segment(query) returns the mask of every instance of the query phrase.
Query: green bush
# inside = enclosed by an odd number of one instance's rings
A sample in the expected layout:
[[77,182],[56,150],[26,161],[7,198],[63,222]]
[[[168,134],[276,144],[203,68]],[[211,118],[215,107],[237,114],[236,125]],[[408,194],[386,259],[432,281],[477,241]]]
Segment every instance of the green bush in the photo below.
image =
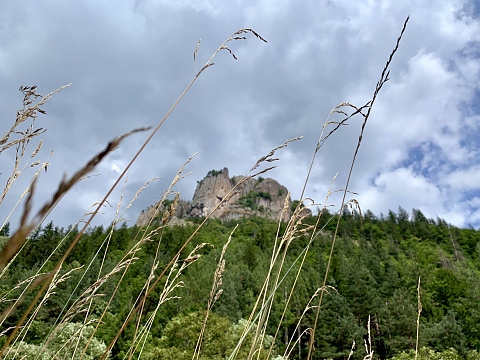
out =
[[30,360],[39,359],[43,360],[64,359],[80,359],[91,360],[100,358],[106,350],[106,344],[94,337],[89,343],[85,356],[81,357],[82,353],[90,338],[93,334],[94,326],[84,326],[78,323],[68,323],[60,326],[58,332],[45,348],[40,345],[29,344],[22,341],[9,349],[3,359],[7,360],[20,359]]

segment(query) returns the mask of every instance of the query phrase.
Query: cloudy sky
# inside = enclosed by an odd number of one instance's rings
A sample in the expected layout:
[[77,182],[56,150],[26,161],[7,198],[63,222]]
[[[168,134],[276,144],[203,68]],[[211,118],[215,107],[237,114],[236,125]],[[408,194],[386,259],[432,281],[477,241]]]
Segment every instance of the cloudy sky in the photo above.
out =
[[[480,227],[480,109],[479,102],[480,50],[480,6],[472,0],[419,1],[261,0],[174,0],[54,1],[4,1],[0,3],[0,124],[1,136],[9,129],[22,102],[19,85],[37,85],[42,96],[70,82],[72,86],[55,95],[44,107],[48,114],[37,119],[37,126],[49,129],[42,135],[43,145],[37,159],[49,162],[48,172],[42,172],[34,204],[38,207],[51,196],[63,173],[72,174],[116,136],[138,127],[156,125],[199,70],[225,39],[240,28],[252,28],[269,42],[265,43],[248,34],[246,40],[228,43],[239,60],[234,60],[226,50],[219,53],[211,66],[199,78],[130,170],[127,178],[109,199],[110,204],[94,222],[108,224],[113,218],[123,187],[124,207],[142,185],[151,178],[162,177],[146,189],[124,216],[133,223],[141,210],[157,201],[178,170],[193,153],[200,152],[186,168],[191,174],[175,186],[183,199],[191,200],[196,184],[210,170],[228,167],[231,175],[245,174],[259,158],[289,138],[304,137],[278,152],[278,167],[268,175],[289,188],[294,199],[299,198],[315,147],[330,110],[344,101],[360,106],[370,100],[381,72],[408,14],[411,19],[391,67],[390,81],[386,83],[374,104],[349,186],[364,211],[368,208],[378,215],[393,210],[418,208],[428,217],[440,217],[455,225]],[[55,224],[63,226],[77,222],[96,201],[101,199],[149,134],[132,135],[93,172],[94,176],[76,185],[49,216]],[[333,189],[343,189],[363,119],[356,117],[336,132],[318,152],[305,195],[322,205],[333,178],[338,173]],[[18,179],[0,207],[1,221],[7,217],[35,170],[29,169]],[[11,174],[15,153],[6,151],[0,155],[0,180],[2,188]],[[18,222],[21,204],[10,219],[13,228]],[[332,196],[328,202],[338,207],[339,196]],[[193,54],[198,40],[202,40],[194,63]],[[25,157],[20,166],[29,165]],[[331,120],[342,120],[337,114]]]

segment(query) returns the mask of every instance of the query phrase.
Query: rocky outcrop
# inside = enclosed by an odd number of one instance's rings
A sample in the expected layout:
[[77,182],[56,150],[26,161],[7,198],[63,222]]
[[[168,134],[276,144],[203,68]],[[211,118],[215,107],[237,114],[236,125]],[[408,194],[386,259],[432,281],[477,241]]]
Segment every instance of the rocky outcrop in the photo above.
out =
[[[223,170],[217,171],[214,170],[210,171],[204,179],[198,182],[192,201],[192,209],[189,215],[194,217],[201,216],[207,216],[224,198],[228,194],[232,188],[233,184],[229,176],[228,168],[224,168]],[[220,211],[232,204],[231,200],[223,203],[221,208],[216,211]]]
[[[256,216],[263,217],[274,220],[288,221],[292,214],[292,202],[287,188],[281,185],[274,179],[260,177],[256,179],[237,176],[230,178],[228,169],[224,168],[218,171],[214,170],[208,172],[205,178],[197,182],[197,186],[191,202],[179,201],[175,210],[175,216],[176,220],[188,217],[205,217],[213,211],[212,218],[218,218],[224,220],[235,220],[243,217]],[[136,225],[143,225],[154,216],[161,219],[162,215],[155,215],[155,206],[142,212],[137,221]],[[160,214],[166,211],[168,207],[161,207]],[[310,210],[305,210],[311,214]]]
[[[170,209],[171,200],[167,200],[162,206],[158,207],[158,203],[144,210],[140,213],[135,224],[137,226],[144,226],[150,224],[154,225],[158,225],[161,221],[164,213]],[[175,208],[175,214],[170,218],[169,225],[184,225],[185,223],[184,218],[190,217],[191,203],[183,200],[179,200]]]
[[291,200],[287,189],[275,180],[259,178],[255,179],[251,178],[245,179],[241,176],[237,176],[230,178],[228,170],[229,169],[225,168],[219,171],[211,170],[204,179],[198,182],[192,201],[192,209],[189,216],[206,216],[213,211],[212,217],[223,219],[236,219],[240,217],[253,216],[259,216],[277,220],[287,221],[291,215]]

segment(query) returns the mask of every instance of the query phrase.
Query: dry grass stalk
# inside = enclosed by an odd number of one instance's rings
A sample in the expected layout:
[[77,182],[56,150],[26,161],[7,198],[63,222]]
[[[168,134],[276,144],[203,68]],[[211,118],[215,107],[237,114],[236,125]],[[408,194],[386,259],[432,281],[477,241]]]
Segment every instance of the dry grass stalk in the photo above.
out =
[[[403,27],[397,40],[396,44],[389,57],[381,73],[380,79],[377,83],[371,100],[368,103],[359,109],[367,108],[367,111],[365,115],[361,111],[355,110],[354,114],[359,114],[363,116],[363,121],[357,144],[349,170],[340,208],[343,209],[346,202],[346,198],[353,170],[358,152],[361,145],[365,128],[371,113],[372,108],[379,93],[383,86],[389,79],[389,68],[393,58],[398,49],[401,40],[406,29],[407,24],[409,20],[408,16],[403,25]],[[315,329],[317,324],[323,297],[323,291],[320,295],[313,328],[312,329],[312,336],[310,340],[308,355],[307,359],[311,359],[313,351],[314,343]],[[323,287],[326,285],[332,257],[340,223],[340,218],[339,216],[337,223],[332,242],[330,255],[328,260],[323,283]]]
[[[278,146],[270,151],[267,155],[261,157],[255,164],[251,169],[250,172],[252,172],[258,168],[262,163],[267,162],[272,162],[277,161],[280,159],[272,157],[275,155],[275,154],[277,150],[287,147],[289,143],[300,140],[304,137],[299,136],[301,137],[297,137],[290,139],[289,139],[279,146]],[[268,168],[268,170],[263,170],[263,172],[260,172],[250,176],[254,177],[257,176],[271,169],[273,169],[273,166],[272,168]]]
[[[144,227],[143,234],[140,238],[139,244],[142,244],[149,239],[150,239],[155,235],[159,235],[159,239],[157,243],[156,251],[152,267],[151,266],[150,274],[139,296],[144,292],[149,290],[151,281],[155,278],[154,274],[158,267],[158,259],[160,252],[160,247],[163,229],[175,214],[175,210],[178,203],[180,194],[178,193],[174,193],[172,189],[176,184],[186,176],[190,175],[190,173],[183,175],[187,165],[189,164],[198,153],[195,153],[184,163],[175,176],[168,188],[163,194],[161,200],[156,205],[155,211],[150,218],[147,226]],[[147,236],[147,230],[150,226],[163,207],[164,202],[170,194],[175,194],[175,197],[168,210],[163,213],[160,226],[153,230]],[[137,324],[133,338],[132,344],[135,344],[137,335],[141,325],[143,310],[143,303],[142,306],[137,317]],[[137,234],[135,238],[140,234],[141,230]],[[139,301],[140,297],[136,299]],[[130,353],[129,357],[133,355]],[[114,293],[112,297],[113,300]]]
[[207,305],[206,314],[202,326],[195,348],[192,358],[192,360],[199,359],[204,334],[210,312],[214,304],[219,298],[223,292],[223,289],[220,288],[223,283],[223,274],[225,270],[225,263],[224,256],[232,238],[233,234],[239,225],[237,224],[232,231],[229,236],[227,241],[223,247],[221,253],[220,258],[214,273],[214,277],[212,287]]
[[[115,217],[115,219],[112,224],[112,228],[110,232],[95,254],[83,273],[81,277],[64,306],[55,323],[59,322],[56,329],[61,325],[66,325],[68,321],[72,319],[76,314],[84,312],[85,316],[84,316],[85,319],[80,330],[80,336],[84,328],[85,327],[91,324],[91,320],[88,320],[93,302],[95,298],[102,295],[97,294],[98,289],[113,275],[117,272],[117,268],[121,268],[122,264],[118,264],[113,270],[102,278],[101,274],[106,255],[113,232],[113,229],[117,219],[119,210],[121,203],[120,199]],[[74,294],[96,258],[104,246],[105,245],[104,255],[102,261],[97,277],[97,281],[92,285],[78,298],[73,303],[60,322],[59,321],[63,313]],[[52,330],[47,337],[47,340],[44,344],[44,349],[54,337]],[[74,353],[76,353],[80,340],[80,337],[78,335]],[[86,308],[82,308],[87,301],[89,303]],[[123,196],[123,190],[122,192],[121,199]],[[74,309],[76,305],[78,309]],[[130,259],[133,261],[136,259]],[[70,311],[71,315],[68,314]]]
[[[153,229],[149,234],[142,236],[120,261],[117,265],[121,264],[125,264],[122,274],[120,278],[117,282],[116,287],[107,303],[104,308],[97,324],[91,336],[88,340],[83,352],[85,354],[91,341],[93,340],[93,337],[109,308],[115,296],[118,292],[120,286],[127,271],[129,267],[137,258],[134,257],[135,253],[141,250],[141,247],[145,242],[150,241],[153,236],[157,234],[159,229]],[[144,292],[147,285],[146,283],[140,293]],[[155,264],[152,268],[152,272],[156,269]],[[152,276],[151,274],[147,281],[151,281]],[[140,296],[139,297],[135,303],[139,300]]]
[[[199,250],[206,246],[211,246],[207,243],[201,243],[192,250],[187,257],[181,260],[177,257],[174,265],[170,269],[168,276],[167,274],[166,282],[160,295],[157,301],[157,305],[150,315],[138,336],[138,334],[133,338],[129,353],[129,359],[131,359],[137,350],[140,348],[140,353],[142,352],[155,317],[161,305],[173,299],[179,299],[180,297],[172,293],[177,289],[185,286],[184,282],[179,278],[188,267],[200,258]],[[138,331],[138,323],[136,331]]]
[[[68,237],[74,228],[74,225],[63,238],[59,242],[51,254],[47,257],[34,275],[18,284],[18,285],[11,290],[12,291],[19,287],[21,285],[28,283],[23,291],[12,306],[12,308],[9,312],[5,311],[0,317],[0,326],[1,326],[5,318],[9,316],[23,301],[25,297],[25,292],[32,289],[44,281],[48,279],[48,273],[41,273],[41,271],[46,265],[51,258],[58,250],[64,242]],[[61,313],[58,315],[57,322],[67,305],[67,303]],[[11,263],[11,261],[4,270],[5,271]],[[84,274],[88,271],[89,265],[86,270]],[[10,291],[4,295],[7,296]],[[0,276],[3,276],[3,271]],[[36,278],[41,277],[41,280]],[[15,257],[20,253],[19,251]],[[75,292],[76,288],[75,289],[72,293]]]
[[[349,125],[348,122],[350,120],[355,116],[359,114],[364,117],[366,116],[362,111],[365,109],[369,109],[371,105],[371,102],[367,102],[366,104],[359,108],[352,104],[347,102],[338,105],[332,109],[328,116],[327,120],[323,126],[322,133],[318,142],[315,149],[315,153],[317,153],[330,136],[334,134],[341,126],[345,126]],[[335,114],[340,114],[344,116],[341,121],[330,120],[331,116]],[[325,136],[323,136],[323,132],[327,126],[332,124],[336,126]],[[355,111],[349,113],[342,108],[351,108]]]
[[[310,306],[315,298],[318,297],[321,292],[329,292],[329,290],[338,291],[333,287],[327,285],[316,290],[309,300],[297,322],[296,326],[292,333],[294,334],[297,333],[301,325],[301,323],[307,312],[312,309],[316,309],[316,306]],[[303,336],[303,335],[307,334],[311,334],[312,328],[307,328],[298,336],[292,344],[293,335],[287,344],[283,357],[288,360],[295,347]]]
[[[272,303],[268,295],[271,287],[270,285],[270,281],[276,267],[279,268],[277,261],[281,254],[282,246],[284,242],[280,235],[280,229],[281,219],[288,208],[288,201],[290,197],[290,193],[287,193],[278,223],[276,235],[268,272],[261,290],[256,302],[247,321],[247,325],[244,330],[244,335],[246,336],[249,330],[248,324],[250,324],[259,306],[260,306],[259,314],[260,318],[257,325],[255,335],[250,349],[249,358],[255,353],[258,340],[261,336],[260,334],[263,330],[264,324],[266,324]],[[258,167],[259,161],[252,169],[253,170]],[[268,156],[274,155],[271,151]],[[264,156],[260,160],[268,158]]]
[[[31,189],[33,183],[42,171],[43,170],[47,171],[46,170],[50,164],[49,163],[45,161],[45,162],[41,163],[36,172],[32,177],[30,183],[25,190],[17,200],[16,204],[13,207],[10,211],[10,212],[4,220],[4,222],[0,228],[0,232],[4,227],[7,223],[8,223],[10,218],[15,210],[27,194],[30,193]],[[49,156],[50,157],[54,154],[53,150],[52,150]],[[1,275],[0,273],[0,279],[3,274],[3,270]]]
[[74,316],[81,312],[85,312],[88,310],[83,307],[95,297],[103,295],[97,294],[98,290],[113,276],[134,262],[139,259],[136,257],[131,257],[116,265],[113,269],[90,285],[75,301],[69,309],[65,314],[61,322],[62,323],[71,321]]
[[[318,214],[316,223],[313,226],[305,228],[311,231],[310,239],[308,244],[303,250],[303,255],[299,253],[299,255],[292,266],[297,263],[298,259],[301,257],[300,265],[295,276],[295,279],[291,288],[287,299],[280,319],[278,323],[276,331],[273,337],[272,345],[269,350],[268,357],[272,354],[274,342],[278,336],[283,320],[285,316],[297,283],[301,273],[307,255],[309,250],[310,246],[318,234],[316,231],[319,225],[320,217],[321,212],[322,212],[326,209],[329,198],[332,193],[332,187],[335,181],[338,174],[336,174],[332,180],[326,195],[325,199],[324,204],[321,208],[320,213]],[[292,219],[294,219],[298,217],[297,213],[301,212],[301,208],[300,204],[304,201],[300,201],[297,207],[294,212]],[[313,199],[306,199],[312,202],[311,206],[315,205]],[[300,320],[298,324],[297,330],[300,325]],[[287,273],[291,270],[289,269]]]
[[[154,181],[161,180],[161,177],[157,177],[153,178],[144,183],[141,188],[137,190],[133,197],[125,209],[125,211],[129,209],[133,204],[141,193]],[[116,222],[119,222],[123,220],[124,219],[121,219]]]
[[[18,133],[16,130],[17,126],[29,119],[35,120],[38,116],[37,113],[47,114],[44,110],[40,108],[42,106],[55,94],[72,85],[68,84],[59,88],[43,97],[36,92],[37,86],[20,86],[19,90],[24,94],[23,104],[24,108],[21,110],[17,111],[17,116],[14,124],[0,140],[0,146],[1,144],[0,153],[8,148],[16,145],[22,141],[15,140],[8,143],[7,142],[13,133]],[[35,104],[32,103],[39,97],[42,98]]]
[[[198,78],[203,71],[216,64],[212,62],[214,58],[220,51],[224,50],[229,52],[236,61],[237,58],[233,51],[229,48],[227,44],[232,41],[241,40],[246,40],[246,36],[242,35],[250,33],[254,35],[258,39],[266,43],[268,42],[256,32],[250,28],[242,28],[233,34],[223,42],[206,63],[196,75],[194,80]],[[195,48],[194,55],[194,62],[196,59],[197,54],[200,44],[200,40]]]
[[[245,328],[240,339],[232,353],[229,357],[229,360],[235,358],[247,335],[255,325],[263,313],[265,304],[267,304],[271,300],[281,284],[284,282],[287,276],[301,259],[301,264],[297,272],[296,278],[294,285],[299,278],[303,263],[310,246],[317,237],[322,234],[325,228],[338,214],[339,210],[335,213],[326,221],[323,227],[319,229],[318,225],[320,220],[319,216],[316,223],[313,227],[312,234],[309,243],[304,248],[286,271],[278,282],[277,286],[273,289],[261,308],[255,315],[261,298],[271,275],[271,274],[267,276],[259,295],[248,320]],[[335,180],[336,176],[335,175],[329,190],[326,195],[325,204],[327,204],[329,196],[332,194],[331,188]],[[278,244],[274,244],[274,250],[272,254],[278,253],[277,248]],[[302,334],[311,334],[313,329],[306,329],[310,331],[303,331]],[[296,286],[293,286],[288,297],[290,298]],[[269,357],[273,350],[272,346],[269,351]],[[277,231],[276,242],[280,237]],[[277,330],[274,339],[278,336],[278,328]],[[327,205],[323,205],[322,209],[326,209]],[[278,327],[282,325],[279,323]]]
[[[282,211],[280,215],[279,224],[277,229],[277,233],[269,269],[267,276],[256,302],[247,321],[247,325],[244,329],[239,343],[236,349],[232,355],[237,351],[243,340],[252,327],[253,325],[252,319],[259,305],[260,299],[262,302],[262,306],[260,307],[261,319],[256,329],[256,333],[250,351],[249,358],[255,353],[261,354],[254,349],[257,345],[261,346],[265,335],[267,321],[272,303],[267,304],[266,300],[268,293],[270,278],[283,245],[284,241],[280,239],[279,233],[281,220],[289,208],[288,204],[289,194],[287,194]],[[297,137],[288,140],[270,151],[267,155],[261,157],[250,170],[251,173],[258,169],[261,164],[265,162],[274,162],[280,159],[273,157],[277,150],[287,147],[289,143],[302,139],[302,137]],[[237,187],[248,179],[262,174],[270,170],[275,168],[275,166],[271,167],[268,167],[249,176],[245,176],[237,183]],[[232,188],[232,191],[223,198],[228,200],[234,193]],[[277,281],[282,267],[280,264],[277,277]],[[267,312],[263,312],[268,305],[269,308]]]
[[[23,301],[27,294],[46,279],[48,275],[47,273],[38,273],[22,281],[15,286],[6,293],[0,299],[0,303],[13,302],[13,304],[7,307],[0,315],[0,326],[2,326],[4,321],[10,314],[14,312]],[[26,285],[20,295],[15,299],[9,300],[8,296],[16,290],[22,287],[24,285]]]
[[[190,175],[190,173],[183,175],[186,169],[186,167],[198,154],[198,152],[188,158],[186,162],[181,166],[168,188],[162,195],[161,199],[157,202],[155,206],[155,210],[152,214],[146,226],[143,227],[143,237],[147,234],[148,229],[152,226],[155,219],[159,214],[164,207],[163,205],[166,199],[174,193],[176,198],[179,194],[174,192],[173,189],[176,184],[185,177]],[[171,205],[169,211],[170,215],[168,219],[166,213],[162,217],[162,222],[168,220],[167,222],[173,217],[178,200]],[[165,223],[161,225],[166,225]]]
[[[9,240],[3,249],[0,255],[0,271],[4,268],[22,246],[30,232],[37,227],[46,215],[51,211],[66,192],[70,190],[73,186],[90,172],[111,152],[116,149],[125,138],[132,134],[148,130],[145,128],[140,128],[125,134],[111,141],[106,148],[95,156],[82,168],[76,172],[69,178],[64,178],[59,185],[51,200],[44,204],[31,220],[28,220],[31,210],[31,204],[35,188],[35,180],[32,184],[31,190],[27,198],[19,229],[13,235]],[[17,325],[17,329],[13,331],[0,352],[0,356],[13,339],[20,326],[22,326],[29,314],[46,289],[49,284],[54,278],[59,270],[63,262],[73,249],[81,235],[80,233],[64,254],[35,298]]]
[[36,181],[33,182],[28,196],[26,202],[24,211],[21,220],[20,227],[9,240],[0,255],[0,270],[2,270],[18,251],[23,244],[30,233],[55,206],[60,199],[67,192],[79,181],[90,172],[111,152],[119,146],[123,139],[132,134],[149,130],[146,128],[140,128],[125,134],[111,141],[104,150],[99,153],[94,157],[82,168],[76,172],[68,179],[64,176],[51,200],[44,204],[34,217],[29,222],[28,220],[31,210],[31,205],[35,189]]
[[[286,230],[282,238],[279,234],[280,228],[280,219],[268,273],[256,302],[254,305],[241,337],[236,347],[228,359],[233,359],[236,355],[249,331],[258,323],[248,358],[253,357],[256,353],[258,357],[266,335],[266,328],[273,301],[273,296],[279,287],[305,250],[299,256],[284,274],[281,280],[279,279],[283,266],[286,252],[291,242],[300,235],[297,233],[304,233],[314,228],[307,226],[301,228],[302,222],[306,215],[302,210],[301,207],[297,207],[287,226]],[[273,285],[269,285],[271,277],[275,275],[275,279]],[[273,350],[273,341],[269,351],[268,358]],[[284,205],[284,212],[288,207],[287,200]],[[298,278],[301,269],[299,269],[295,283]],[[292,297],[293,287],[288,297]],[[278,261],[279,257],[283,253],[282,259]],[[278,329],[273,339],[275,339],[278,333]],[[260,307],[260,300],[262,303]],[[276,268],[275,272],[272,271]]]
[[371,319],[369,315],[367,324],[368,338],[366,339],[364,339],[364,343],[366,352],[366,355],[364,356],[364,360],[371,360],[373,359],[374,351],[372,350],[371,333]]
[[[15,147],[15,162],[10,176],[7,181],[0,199],[1,204],[12,185],[18,179],[25,169],[39,165],[41,163],[36,161],[29,163],[39,152],[44,142],[40,140],[35,149],[31,154],[27,162],[23,168],[19,170],[20,162],[25,155],[29,145],[32,140],[45,132],[43,128],[35,128],[35,122],[39,113],[46,114],[46,112],[41,108],[55,93],[59,92],[65,88],[71,86],[70,85],[63,86],[43,97],[37,93],[37,86],[21,86],[19,90],[23,93],[24,97],[23,102],[23,109],[17,111],[15,123],[13,125],[0,140],[0,154],[10,148]],[[16,128],[28,120],[32,121],[26,129],[21,131]],[[17,139],[10,140],[15,135],[21,136]],[[33,103],[39,98],[41,98],[37,103]]]
[[[231,189],[203,220],[180,248],[170,262],[165,266],[163,270],[148,290],[142,297],[141,301],[136,307],[128,316],[123,326],[119,330],[107,348],[100,360],[106,359],[105,358],[127,325],[138,311],[143,308],[143,304],[145,300],[150,294],[165,274],[176,261],[176,259],[196,235],[203,226],[210,218],[220,206],[236,192],[238,187],[249,178],[257,175],[251,175],[247,174]],[[271,159],[271,155],[273,155],[277,149],[285,147],[292,141],[298,140],[298,138],[288,140],[280,146],[274,149],[270,156],[264,161],[274,161],[278,159]],[[258,161],[254,168],[256,168],[262,162]],[[260,173],[263,173],[269,170],[269,168],[261,171]]]
[[[151,282],[155,277],[154,273],[159,267],[158,259],[160,252],[160,244],[161,244],[163,228],[167,225],[174,216],[177,205],[181,195],[172,191],[173,187],[186,176],[190,175],[190,173],[183,175],[187,165],[189,164],[198,153],[195,153],[184,163],[177,173],[167,190],[163,194],[162,198],[156,205],[155,211],[150,218],[147,226],[145,226],[144,235],[148,228],[153,222],[160,210],[164,208],[163,204],[169,195],[175,194],[174,200],[163,213],[160,226],[155,230],[155,234],[160,235],[157,245],[153,264],[150,271],[150,275],[147,280],[142,291],[137,299],[139,302],[141,293],[149,291]],[[150,320],[152,323],[154,316],[150,318],[146,323],[150,325],[144,326],[142,330],[140,330],[143,311],[144,309],[144,302],[142,302],[142,306],[138,313],[136,326],[129,355],[129,360],[140,345],[139,344],[143,341],[140,350],[142,353],[146,339],[146,335],[151,327]],[[137,343],[137,336],[140,331],[140,338]],[[162,303],[158,304],[157,310],[155,310],[155,314]]]
[[418,280],[417,293],[417,298],[418,304],[417,302],[418,309],[416,325],[417,326],[416,333],[415,356],[415,360],[417,360],[418,356],[419,335],[420,325],[420,317],[422,310],[421,296],[420,281],[420,276]]
[[[6,309],[2,315],[0,315],[0,327],[3,323],[4,319],[10,315],[23,301],[25,297],[27,290],[29,291],[46,280],[48,279],[49,273],[41,273],[42,268],[43,269],[50,259],[58,250],[66,239],[67,239],[74,227],[72,227],[69,231],[61,240],[56,247],[39,268],[36,274],[25,280],[20,283],[5,295],[5,298],[12,291],[18,288],[22,285],[28,284],[26,286],[20,295],[15,301],[11,309]],[[67,303],[61,313],[58,316],[56,323],[60,317],[67,305]],[[8,264],[7,266],[4,271],[8,268]],[[39,277],[42,279],[37,279]],[[0,276],[3,275],[3,272]],[[75,292],[76,288],[75,289],[73,292]],[[19,252],[16,256],[18,256]]]
[[[13,346],[18,343],[22,343],[34,320],[38,314],[41,308],[46,304],[50,297],[55,294],[55,290],[59,284],[68,280],[73,272],[79,270],[82,266],[72,269],[60,276],[58,271],[50,273],[45,276],[47,281],[45,283],[49,285],[44,297],[42,299],[25,324],[25,326],[22,326],[19,336],[15,338],[13,342]],[[19,325],[17,322],[17,325],[13,331],[13,335],[11,334],[7,339],[7,341],[1,351],[4,352],[13,340],[13,337],[19,329]],[[16,357],[16,353],[18,352],[20,347],[17,347],[15,351],[16,351],[14,358]],[[7,356],[11,349],[8,349],[6,356]],[[50,278],[52,281],[48,282]],[[43,347],[41,351],[43,351]]]
[[[313,228],[312,226],[305,226],[302,221],[307,215],[303,210],[301,206],[297,206],[287,225],[285,232],[281,237],[278,236],[279,226],[277,230],[277,240],[280,240],[276,251],[274,251],[270,266],[270,270],[267,276],[267,282],[274,275],[274,280],[269,291],[273,295],[279,287],[279,282],[285,261],[288,249],[291,243],[296,239],[300,237]],[[269,300],[266,301],[268,293],[266,290],[263,294],[263,302],[261,308],[264,313],[260,318],[258,326],[250,352],[251,356],[256,352],[260,357],[260,350],[263,346],[266,334],[266,329],[270,316],[273,305],[273,296],[268,296]],[[289,193],[285,201],[283,212],[287,212],[288,206]],[[270,286],[266,283],[265,290]],[[290,298],[293,291],[292,289],[288,298]],[[299,268],[297,275],[301,272]],[[281,220],[278,221],[280,226]],[[273,350],[273,342],[271,347]],[[272,271],[276,268],[274,273]],[[288,305],[287,302],[285,309]]]
[[352,346],[348,356],[347,360],[350,360],[354,353],[356,345],[355,341],[353,341],[352,344]]
[[[150,231],[148,229],[155,217],[159,212],[164,202],[169,195],[173,193],[172,188],[181,180],[190,173],[183,175],[187,165],[190,163],[197,154],[197,152],[185,162],[179,170],[168,188],[163,194],[161,200],[157,203],[155,212],[151,217],[147,226],[139,230],[134,239],[135,244],[124,257],[121,262],[134,254],[145,242],[150,241],[155,235],[160,235],[158,242],[155,256],[149,276],[135,303],[136,305],[141,300],[141,295],[148,291],[150,286],[150,282],[155,278],[154,273],[158,267],[158,259],[161,240],[161,233],[166,224],[166,223]],[[98,323],[87,343],[84,349],[84,355],[98,327],[116,295],[130,264],[127,264],[109,300],[103,310]],[[179,194],[176,194],[175,200],[171,205],[167,216],[173,216],[179,198]],[[132,343],[134,343],[139,329],[141,317],[143,310],[143,305],[139,312],[137,326]],[[132,200],[126,208],[128,209],[141,192],[152,180],[143,185],[141,189],[137,191]]]
[[[75,331],[68,340],[64,343],[62,345],[53,355],[53,357],[59,359],[61,355],[61,352],[69,348],[69,347],[73,347],[74,349],[71,359],[75,359],[79,343],[81,340],[84,331],[87,326],[91,325],[97,321],[91,320],[84,323],[77,329]],[[68,324],[59,324],[55,329],[54,333],[57,335],[61,334]],[[66,352],[62,359],[67,360],[68,352]],[[45,344],[43,348],[45,348]]]
[[[104,308],[96,326],[91,336],[88,340],[82,353],[85,354],[91,341],[93,340],[93,337],[102,321],[119,289],[125,275],[129,267],[133,262],[137,260],[135,256],[136,253],[141,250],[141,247],[145,242],[150,240],[152,235],[153,237],[156,233],[156,230],[150,232],[147,236],[142,237],[127,253],[117,264],[116,267],[123,271],[120,278],[117,282],[116,288]],[[95,257],[92,260],[93,263]],[[141,290],[144,291],[144,289]]]
[[[115,215],[111,225],[110,231],[106,238],[104,242],[105,246],[102,259],[100,265],[97,275],[97,289],[91,291],[89,297],[85,296],[85,299],[89,298],[88,301],[89,302],[88,306],[84,311],[84,322],[81,329],[82,333],[87,321],[90,314],[93,303],[94,298],[101,295],[95,293],[108,279],[111,276],[115,273],[121,270],[123,264],[120,266],[117,265],[112,272],[109,272],[110,276],[106,277],[108,274],[101,278],[101,276],[109,248],[110,243],[115,227],[122,219],[119,215],[120,209],[122,205],[126,185],[128,182],[128,174],[125,179],[124,185],[121,192],[120,198],[118,202]],[[76,353],[80,342],[80,336],[79,336],[74,350],[74,354]],[[133,262],[138,259],[133,257],[132,257],[130,260]],[[90,264],[92,264],[96,256],[92,258],[92,260]],[[74,314],[79,312],[78,310],[73,312]],[[132,201],[133,202],[137,195],[135,195]],[[85,270],[84,275],[86,274],[88,270]],[[142,189],[147,185],[145,183]],[[103,242],[102,244],[100,248],[103,248]],[[81,284],[79,282],[77,285]],[[87,293],[89,290],[87,288]],[[118,271],[114,271],[118,269]]]
[[[259,294],[248,319],[240,339],[229,359],[231,359],[235,357],[243,342],[247,335],[254,326],[257,325],[248,357],[249,360],[256,352],[257,354],[263,340],[264,328],[268,321],[268,318],[271,307],[273,296],[278,287],[272,286],[269,284],[272,277],[280,272],[281,268],[278,264],[277,260],[281,254],[282,246],[283,241],[279,235],[280,227],[280,219],[279,223],[273,249],[268,272]],[[274,273],[275,268],[279,269],[278,273]],[[286,202],[289,197],[287,193]]]

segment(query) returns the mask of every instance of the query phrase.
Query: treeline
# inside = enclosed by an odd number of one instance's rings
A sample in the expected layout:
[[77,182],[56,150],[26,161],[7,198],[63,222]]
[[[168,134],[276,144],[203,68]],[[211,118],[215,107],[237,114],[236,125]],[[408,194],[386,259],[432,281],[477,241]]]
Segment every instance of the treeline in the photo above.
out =
[[[462,229],[451,226],[441,219],[428,219],[418,210],[414,209],[411,214],[401,208],[378,217],[369,211],[362,214],[345,210],[340,220],[339,237],[336,241],[328,277],[328,291],[324,297],[315,333],[315,359],[347,359],[354,340],[358,346],[352,358],[363,359],[368,322],[374,353],[383,360],[415,347],[419,306],[417,287],[420,278],[420,344],[438,352],[454,348],[462,356],[480,348],[480,233],[473,229]],[[195,252],[200,258],[187,267],[179,279],[182,283],[170,295],[171,299],[156,309],[168,277],[163,278],[144,303],[143,318],[155,313],[155,318],[142,358],[191,358],[211,290],[215,271],[224,245],[238,223],[225,254],[225,269],[222,275],[222,294],[214,305],[207,329],[203,359],[225,358],[232,351],[240,334],[238,328],[250,314],[266,278],[277,233],[283,235],[287,224],[279,224],[259,218],[246,218],[234,222],[208,221],[183,251],[178,260],[179,267],[187,261],[197,245],[207,243]],[[276,292],[266,333],[273,337],[280,323],[274,354],[283,354],[285,347],[304,334],[289,354],[292,359],[306,359],[308,348],[308,329],[314,326],[317,298],[308,303],[322,285],[330,252],[337,217],[324,211],[319,217],[304,219],[305,232],[300,231],[290,244],[284,258],[283,275],[290,266],[297,270],[300,262],[296,260],[314,235],[299,278],[295,279],[296,271],[291,271]],[[74,269],[42,307],[24,341],[30,344],[39,344],[61,314],[98,278],[113,271],[119,262],[136,244],[143,229],[123,225],[117,228],[94,227],[84,234],[62,268],[62,275]],[[149,276],[156,255],[159,263],[154,275],[159,275],[196,228],[200,219],[192,219],[187,226],[163,227],[140,246],[126,272],[118,270],[91,300],[90,318],[99,317],[115,291],[115,295],[95,335],[96,339],[109,344],[123,324]],[[37,272],[46,260],[47,264],[41,271],[50,271],[78,232],[77,228],[61,229],[50,223],[35,232],[3,278],[0,287],[2,295]],[[114,346],[110,358],[122,358],[129,350],[137,319],[127,327]],[[3,329],[15,326],[35,294],[35,290],[26,293],[24,302],[4,322]],[[306,227],[318,221],[319,226],[313,235]],[[71,321],[83,322],[82,313]],[[103,252],[108,242],[108,251],[103,262]],[[8,295],[19,296],[21,288]],[[289,306],[284,314],[284,306],[289,297]],[[208,331],[217,335],[207,338]],[[176,331],[179,327],[190,331]],[[295,281],[295,290],[289,295]]]

